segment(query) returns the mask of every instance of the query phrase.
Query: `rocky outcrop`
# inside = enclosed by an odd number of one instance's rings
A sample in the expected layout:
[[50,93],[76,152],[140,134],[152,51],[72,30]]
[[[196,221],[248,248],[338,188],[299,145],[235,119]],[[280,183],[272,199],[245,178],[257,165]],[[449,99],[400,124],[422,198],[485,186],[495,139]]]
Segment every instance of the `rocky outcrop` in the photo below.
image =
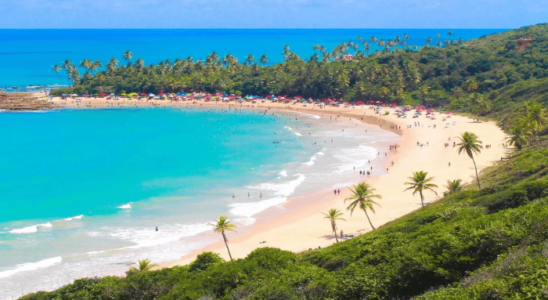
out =
[[24,111],[43,110],[53,109],[54,105],[47,100],[43,100],[43,96],[37,94],[29,93],[0,93],[0,110],[20,111]]

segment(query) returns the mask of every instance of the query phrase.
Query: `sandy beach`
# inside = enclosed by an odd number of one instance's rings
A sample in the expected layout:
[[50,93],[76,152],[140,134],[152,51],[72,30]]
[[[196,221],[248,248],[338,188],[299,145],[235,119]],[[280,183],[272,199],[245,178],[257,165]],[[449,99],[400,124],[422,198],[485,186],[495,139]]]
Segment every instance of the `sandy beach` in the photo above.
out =
[[[477,123],[468,117],[435,113],[435,120],[427,118],[424,113],[418,118],[413,118],[411,113],[405,118],[399,118],[393,113],[395,109],[387,108],[380,111],[390,110],[390,115],[380,115],[375,113],[371,106],[349,107],[320,107],[310,104],[288,104],[264,102],[238,104],[233,102],[223,103],[197,101],[172,102],[168,100],[127,100],[83,99],[78,107],[73,99],[63,100],[55,97],[52,101],[57,107],[78,108],[153,106],[194,107],[223,107],[242,108],[309,113],[321,116],[329,115],[333,118],[348,118],[350,125],[359,126],[365,123],[396,133],[402,137],[397,150],[379,154],[386,160],[387,174],[381,176],[368,178],[357,175],[357,182],[361,177],[382,196],[374,214],[370,214],[372,223],[378,227],[421,207],[420,197],[404,190],[409,176],[416,171],[425,171],[434,178],[433,182],[439,186],[436,190],[439,196],[429,192],[425,192],[425,203],[438,200],[445,190],[444,186],[448,180],[461,179],[468,184],[475,179],[474,166],[471,159],[465,154],[459,155],[453,144],[461,133],[467,131],[475,133],[484,144],[492,147],[482,149],[481,154],[476,157],[477,167],[481,170],[502,159],[507,150],[502,145],[507,136],[493,121]],[[331,208],[336,208],[344,212],[346,221],[338,221],[338,228],[346,234],[359,235],[372,230],[363,212],[356,210],[351,217],[343,200],[351,194],[347,188],[340,188],[341,194],[335,195],[331,192],[322,192],[297,198],[292,198],[282,207],[277,207],[275,212],[268,210],[256,216],[258,221],[252,229],[236,233],[227,233],[233,258],[243,258],[256,249],[262,247],[273,247],[296,252],[304,251],[310,248],[324,247],[335,243],[330,224],[321,213]],[[217,235],[217,242],[202,249],[198,249],[176,261],[161,264],[159,268],[187,264],[194,260],[198,254],[207,251],[219,253],[223,258],[228,259],[228,255],[221,236]]]

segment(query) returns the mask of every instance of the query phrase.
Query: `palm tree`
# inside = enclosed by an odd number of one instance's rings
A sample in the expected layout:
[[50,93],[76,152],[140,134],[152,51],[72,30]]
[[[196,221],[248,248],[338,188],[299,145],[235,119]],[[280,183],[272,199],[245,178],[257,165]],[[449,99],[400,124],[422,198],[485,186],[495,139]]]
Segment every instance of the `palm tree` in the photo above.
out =
[[267,64],[268,60],[268,58],[265,54],[261,55],[260,60],[260,61],[263,65],[263,66]]
[[429,45],[432,41],[432,39],[429,35],[426,40],[426,43],[429,47]]
[[248,55],[245,60],[244,63],[245,64],[252,65],[254,60],[254,56],[252,54],[248,54]]
[[80,67],[86,69],[86,72],[88,72],[91,68],[93,64],[93,62],[85,58],[80,62]]
[[473,133],[469,132],[465,132],[459,137],[460,141],[457,145],[458,147],[458,153],[466,152],[473,161],[476,173],[477,180],[479,189],[481,189],[481,186],[478,173],[477,168],[474,157],[474,154],[480,154],[482,146],[482,141],[479,141],[477,136]]
[[221,215],[218,219],[213,221],[213,223],[208,224],[214,227],[214,232],[217,232],[222,234],[228,253],[231,260],[232,260],[232,258],[228,245],[228,241],[225,234],[225,231],[229,231],[236,232],[236,225],[232,224],[228,219],[226,215]]
[[128,61],[129,64],[131,64],[131,60],[133,57],[133,55],[131,51],[128,50],[127,49],[123,55],[124,60]]
[[329,209],[327,213],[323,213],[325,219],[329,219],[330,220],[332,229],[336,239],[337,244],[338,243],[337,230],[336,220],[342,220],[347,221],[343,218],[340,217],[344,214],[342,212],[336,209],[332,208],[333,209]]
[[93,72],[101,68],[102,66],[102,62],[98,60],[94,61],[96,62],[91,62],[89,68],[89,72],[90,70],[93,75]]
[[383,198],[378,194],[374,194],[375,189],[369,185],[363,182],[356,185],[354,185],[353,188],[350,188],[352,195],[344,200],[346,204],[346,201],[351,201],[347,209],[351,211],[351,215],[356,208],[363,210],[373,230],[377,230],[372,223],[367,212],[368,209],[375,213],[373,205],[380,205],[373,200],[374,197],[379,199]]
[[514,145],[518,150],[519,151],[523,149],[523,147],[527,146],[528,143],[531,136],[531,131],[525,126],[517,125],[510,130],[510,136],[507,140],[508,144],[510,145]]
[[460,179],[458,179],[453,181],[449,180],[448,179],[447,184],[445,187],[449,190],[443,194],[446,195],[461,191],[463,187],[462,180]]
[[61,67],[59,65],[55,64],[52,68],[53,71],[57,74],[61,81],[61,85],[63,83],[62,80],[62,78],[59,73],[61,71]]
[[421,199],[421,203],[424,208],[424,198],[423,191],[429,190],[433,192],[437,195],[437,192],[433,189],[438,187],[436,184],[430,183],[433,179],[433,177],[427,178],[428,173],[423,171],[419,171],[417,172],[413,172],[413,176],[407,178],[412,181],[404,183],[409,186],[405,191],[409,190],[413,190],[413,195],[419,192]]
[[286,61],[287,61],[288,57],[289,57],[290,49],[288,45],[285,45],[284,48],[283,53],[282,53]]
[[107,70],[109,74],[113,74],[114,70],[116,69],[118,65],[118,61],[115,57],[111,58],[107,64]]
[[366,54],[368,54],[370,49],[370,44],[366,41],[364,40],[362,43],[362,45]]
[[548,119],[548,114],[547,114],[545,109],[538,103],[534,101],[530,101],[526,102],[526,107],[527,117],[531,120],[533,125],[537,128],[535,128],[535,134],[539,134],[541,130],[541,127],[545,125],[547,123]]
[[107,66],[113,66],[111,67],[116,68],[118,66],[119,62],[115,57],[113,57],[109,60],[109,64],[108,62]]
[[139,268],[138,269],[132,266],[129,272],[136,273],[142,273],[150,271],[153,267],[157,266],[157,264],[152,264],[150,260],[148,259],[143,259],[138,261]]
[[66,60],[63,62],[63,66],[62,66],[65,71],[67,75],[67,80],[69,85],[70,85],[71,77],[71,71],[74,67],[72,62],[68,60]]
[[144,68],[145,64],[144,60],[140,58],[138,58],[136,62],[136,68],[139,73],[143,68]]
[[422,102],[422,105],[425,105],[426,99],[426,98],[429,94],[430,90],[430,88],[427,84],[423,84],[419,89],[419,94],[421,98]]

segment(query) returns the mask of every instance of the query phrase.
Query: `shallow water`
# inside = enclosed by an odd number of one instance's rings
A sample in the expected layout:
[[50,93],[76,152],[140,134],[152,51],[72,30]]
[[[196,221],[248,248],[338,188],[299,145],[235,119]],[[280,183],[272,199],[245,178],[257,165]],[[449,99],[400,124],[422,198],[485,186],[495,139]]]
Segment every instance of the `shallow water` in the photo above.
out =
[[376,141],[398,141],[397,135],[369,126],[356,126],[349,120],[329,121],[329,117],[306,114],[265,114],[247,111],[180,109],[113,109],[109,110],[65,110],[43,113],[0,113],[0,138],[3,142],[0,152],[0,289],[0,299],[8,299],[33,291],[58,287],[80,277],[123,273],[139,259],[148,258],[155,262],[174,260],[214,241],[199,233],[211,230],[207,223],[221,214],[226,214],[239,226],[254,224],[257,213],[286,202],[288,198],[342,186],[359,180],[358,170],[368,168],[377,154]]

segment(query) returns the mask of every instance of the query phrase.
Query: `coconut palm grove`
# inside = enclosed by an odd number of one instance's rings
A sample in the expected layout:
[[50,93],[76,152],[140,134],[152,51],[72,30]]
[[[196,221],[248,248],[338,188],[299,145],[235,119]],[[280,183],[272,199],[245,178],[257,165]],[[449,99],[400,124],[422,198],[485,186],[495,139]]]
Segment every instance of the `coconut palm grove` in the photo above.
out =
[[[548,24],[538,24],[466,41],[446,42],[434,37],[428,42],[432,45],[418,48],[407,44],[405,34],[390,41],[379,41],[374,37],[358,38],[362,43],[343,43],[331,51],[316,45],[317,53],[309,58],[300,58],[287,47],[283,51],[285,62],[267,66],[268,57],[249,55],[243,64],[230,55],[221,58],[212,52],[204,62],[190,58],[148,66],[129,51],[123,55],[124,63],[112,59],[103,71],[100,62],[81,61],[86,73],[79,74],[76,64],[68,61],[53,70],[72,82],[73,87],[55,90],[52,94],[198,92],[252,95],[283,95],[320,99],[337,99],[344,102],[371,101],[393,102],[406,105],[444,106],[461,113],[497,120],[509,135],[507,142],[514,149],[499,162],[479,173],[472,183],[448,182],[444,195],[438,200],[384,225],[363,224],[375,230],[350,239],[338,240],[332,246],[295,253],[270,247],[257,249],[244,258],[225,261],[216,253],[204,252],[191,265],[154,270],[146,259],[124,277],[109,276],[80,279],[54,291],[29,294],[20,298],[26,300],[53,299],[351,299],[548,299]],[[369,217],[383,201],[367,183],[355,186],[347,203],[349,211]],[[416,193],[417,200],[434,187],[427,172],[418,171],[409,175],[409,184],[401,187],[402,193]],[[485,149],[475,134],[463,132],[455,151],[468,156],[475,167],[475,157]],[[222,235],[228,252],[231,245],[224,232],[237,230],[224,215],[212,223],[212,229]],[[337,235],[337,221],[342,222],[341,211],[333,210],[325,212],[326,234]]]

